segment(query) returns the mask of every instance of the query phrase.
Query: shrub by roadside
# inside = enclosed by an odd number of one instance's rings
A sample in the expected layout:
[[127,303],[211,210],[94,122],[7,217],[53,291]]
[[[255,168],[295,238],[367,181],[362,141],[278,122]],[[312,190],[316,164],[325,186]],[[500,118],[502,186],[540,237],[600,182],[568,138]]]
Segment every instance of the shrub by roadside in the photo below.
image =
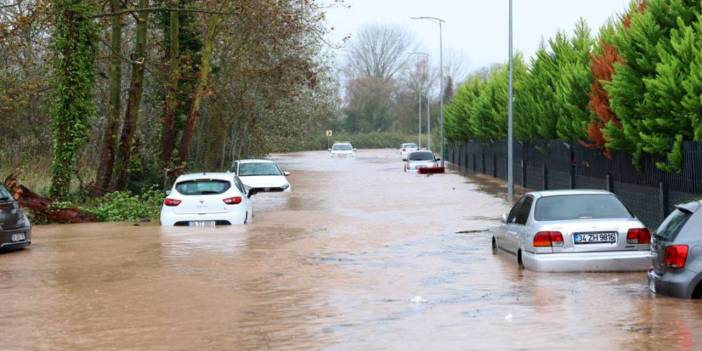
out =
[[165,197],[165,193],[159,189],[154,187],[139,195],[135,195],[129,192],[116,192],[110,193],[96,200],[96,205],[83,209],[87,212],[95,215],[99,221],[108,222],[130,221],[149,220],[153,221],[158,220],[162,203]]

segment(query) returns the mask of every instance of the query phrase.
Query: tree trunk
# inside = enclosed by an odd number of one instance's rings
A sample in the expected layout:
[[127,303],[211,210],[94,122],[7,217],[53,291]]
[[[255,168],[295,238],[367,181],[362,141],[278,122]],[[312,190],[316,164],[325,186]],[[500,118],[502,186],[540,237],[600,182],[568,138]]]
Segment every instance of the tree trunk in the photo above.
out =
[[204,43],[202,55],[202,60],[197,82],[193,96],[191,109],[185,124],[181,141],[179,152],[180,159],[184,162],[188,161],[191,146],[196,123],[199,117],[202,100],[208,85],[208,80],[211,69],[211,60],[214,47],[214,43],[218,29],[218,25],[221,19],[218,15],[211,15],[208,21],[207,32]]
[[[180,28],[179,19],[179,12],[176,10],[170,10],[169,33],[170,39],[169,56],[170,66],[169,78],[166,89],[166,95],[164,107],[164,111],[161,144],[161,162],[163,168],[167,168],[171,161],[173,150],[175,146],[175,117],[177,106],[178,83],[180,78],[180,60],[179,37]],[[178,4],[175,0],[170,3],[176,9]]]
[[[111,46],[111,65],[110,88],[110,106],[103,135],[103,141],[100,154],[100,161],[96,178],[96,187],[95,191],[97,195],[101,195],[107,192],[111,183],[113,170],[115,159],[115,143],[121,106],[121,88],[122,82],[121,78],[122,74],[121,66],[122,20],[122,16],[116,15],[111,18],[112,33]],[[115,12],[121,10],[122,4],[120,0],[111,0],[112,11]]]
[[[130,85],[127,106],[119,144],[119,159],[117,173],[116,190],[125,190],[131,154],[132,142],[138,119],[140,106],[143,93],[143,85],[146,60],[147,29],[149,12],[144,12],[137,15],[137,32],[135,53],[132,58],[132,68]],[[145,8],[149,6],[149,0],[139,0],[139,8]]]

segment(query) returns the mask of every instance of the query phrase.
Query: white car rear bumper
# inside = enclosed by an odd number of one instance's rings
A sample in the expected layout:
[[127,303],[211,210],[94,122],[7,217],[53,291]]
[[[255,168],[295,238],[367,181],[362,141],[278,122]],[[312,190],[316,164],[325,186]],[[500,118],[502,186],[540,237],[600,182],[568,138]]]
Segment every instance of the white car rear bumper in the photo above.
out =
[[233,225],[240,224],[251,223],[251,214],[249,214],[245,211],[231,211],[233,212],[208,214],[189,214],[161,213],[160,220],[162,226],[173,226],[179,223],[185,223],[193,221],[226,221]]
[[612,252],[563,253],[536,254],[527,252],[522,252],[522,261],[525,268],[533,271],[546,272],[618,272],[647,271],[651,264],[651,256],[650,251],[616,251]]

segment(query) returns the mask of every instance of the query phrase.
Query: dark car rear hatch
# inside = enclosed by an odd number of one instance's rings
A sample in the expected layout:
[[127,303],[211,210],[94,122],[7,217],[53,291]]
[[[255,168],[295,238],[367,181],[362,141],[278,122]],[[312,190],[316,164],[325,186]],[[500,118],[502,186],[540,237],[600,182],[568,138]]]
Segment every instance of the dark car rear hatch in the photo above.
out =
[[0,226],[5,229],[10,229],[18,227],[21,212],[19,210],[19,206],[17,202],[13,199],[8,191],[4,187],[0,185]]

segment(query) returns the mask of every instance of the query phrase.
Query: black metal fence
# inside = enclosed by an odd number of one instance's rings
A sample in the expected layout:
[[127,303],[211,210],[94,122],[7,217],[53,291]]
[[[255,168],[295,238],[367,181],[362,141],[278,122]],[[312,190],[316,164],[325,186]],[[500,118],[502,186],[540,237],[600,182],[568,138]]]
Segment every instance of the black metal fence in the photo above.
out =
[[[613,152],[610,158],[605,157],[600,151],[589,149],[577,143],[565,143],[561,141],[544,141],[534,144],[516,142],[514,149],[514,173],[515,183],[529,189],[538,190],[577,189],[602,189],[611,191],[616,194],[629,209],[650,228],[656,228],[676,205],[700,196],[702,192],[702,142],[686,142],[683,146],[684,161],[682,172],[673,174],[663,172],[655,166],[656,159],[644,158],[640,171],[633,165],[631,156],[621,152]],[[492,143],[482,143],[475,140],[461,143],[455,143],[448,148],[448,161],[465,171],[484,174],[505,180],[507,176],[507,151],[506,142]]]

